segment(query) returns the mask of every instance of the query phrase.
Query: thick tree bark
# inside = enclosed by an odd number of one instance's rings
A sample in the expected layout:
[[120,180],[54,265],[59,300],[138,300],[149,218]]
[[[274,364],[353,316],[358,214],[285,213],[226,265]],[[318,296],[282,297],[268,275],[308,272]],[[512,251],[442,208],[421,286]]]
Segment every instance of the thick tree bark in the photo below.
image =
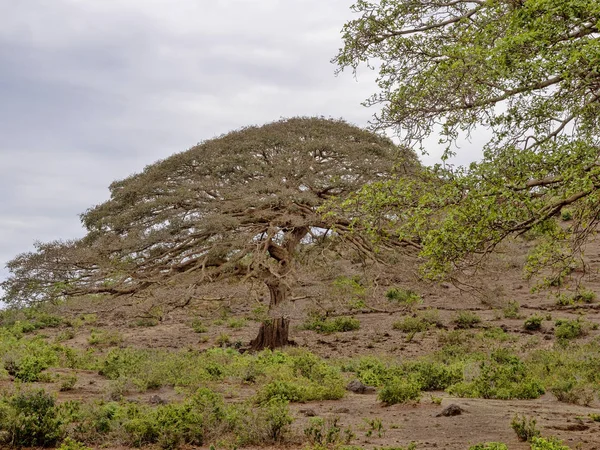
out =
[[267,348],[272,349],[294,344],[289,339],[289,318],[280,317],[275,319],[270,319],[262,323],[258,335],[250,344],[250,349],[257,351]]
[[[250,349],[258,351],[266,348],[273,349],[289,345],[293,345],[293,342],[289,340],[289,325],[290,319],[282,316],[278,318],[271,318],[262,323],[257,337],[250,342]],[[269,309],[272,310],[273,308],[286,302],[288,298],[288,287],[277,278],[272,278],[266,281],[270,296],[270,302]]]

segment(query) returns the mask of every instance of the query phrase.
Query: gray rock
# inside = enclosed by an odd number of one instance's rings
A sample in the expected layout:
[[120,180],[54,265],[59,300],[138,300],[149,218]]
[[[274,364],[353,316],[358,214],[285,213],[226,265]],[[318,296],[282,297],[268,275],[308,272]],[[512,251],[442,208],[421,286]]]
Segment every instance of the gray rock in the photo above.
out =
[[459,406],[455,404],[451,404],[445,408],[439,413],[435,416],[438,417],[448,417],[452,416],[461,415],[465,410]]
[[154,405],[163,405],[167,403],[168,402],[160,397],[161,396],[156,395],[152,395],[149,400],[149,404],[150,403]]
[[346,389],[352,392],[360,394],[366,394],[375,393],[376,389],[373,387],[364,385],[363,383],[358,380],[352,380],[346,387]]

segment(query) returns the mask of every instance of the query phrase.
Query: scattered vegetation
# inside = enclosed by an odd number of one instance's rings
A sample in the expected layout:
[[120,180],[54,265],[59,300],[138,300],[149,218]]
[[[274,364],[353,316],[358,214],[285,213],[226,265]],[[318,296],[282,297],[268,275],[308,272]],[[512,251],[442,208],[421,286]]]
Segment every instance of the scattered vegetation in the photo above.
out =
[[338,332],[345,332],[357,330],[360,328],[360,321],[353,317],[343,317],[328,318],[325,316],[317,314],[311,314],[303,326],[303,328],[326,334]]
[[536,427],[536,420],[532,418],[528,418],[524,416],[515,415],[511,421],[511,425],[517,436],[521,441],[531,441],[535,438],[540,436],[540,431]]
[[467,310],[459,312],[454,319],[454,323],[458,329],[468,329],[476,327],[481,322],[481,318],[477,314]]

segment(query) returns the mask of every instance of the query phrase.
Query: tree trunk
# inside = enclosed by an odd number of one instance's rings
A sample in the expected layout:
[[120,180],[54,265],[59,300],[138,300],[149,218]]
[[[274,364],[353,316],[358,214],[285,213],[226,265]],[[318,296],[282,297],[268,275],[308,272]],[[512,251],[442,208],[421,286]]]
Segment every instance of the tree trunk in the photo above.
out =
[[289,336],[289,325],[290,319],[282,317],[274,319],[270,319],[262,323],[258,335],[250,344],[250,349],[257,351],[262,350],[266,348],[273,349],[293,344],[288,338]]
[[[262,323],[257,337],[250,342],[250,349],[257,351],[267,348],[272,349],[295,344],[289,338],[289,327],[290,319],[283,317],[271,318]],[[270,310],[277,306],[287,302],[288,296],[288,287],[275,277],[266,281],[267,286],[270,294]]]

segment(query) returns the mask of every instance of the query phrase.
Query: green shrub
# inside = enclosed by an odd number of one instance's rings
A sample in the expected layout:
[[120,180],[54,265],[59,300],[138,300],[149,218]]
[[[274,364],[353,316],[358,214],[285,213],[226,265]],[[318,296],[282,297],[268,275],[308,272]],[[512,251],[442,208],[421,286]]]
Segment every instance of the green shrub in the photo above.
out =
[[73,390],[75,385],[77,382],[77,376],[74,374],[70,374],[60,379],[61,380],[59,390],[62,391],[68,391]]
[[422,318],[418,317],[407,316],[400,320],[393,323],[393,328],[400,331],[407,333],[414,333],[426,331],[430,328],[430,324],[423,320]]
[[572,220],[573,216],[573,214],[572,210],[568,209],[563,209],[561,212],[561,219],[564,221],[568,221]]
[[550,387],[550,391],[556,396],[559,401],[567,403],[578,404],[589,406],[595,398],[595,389],[591,386],[581,382],[573,378],[568,378],[566,379],[561,377]]
[[58,448],[58,450],[93,450],[84,444],[73,439],[69,437],[67,437]]
[[343,445],[348,445],[355,436],[349,427],[343,431],[339,425],[339,417],[324,419],[320,417],[314,417],[309,420],[309,424],[304,430],[304,434],[314,449],[319,449],[338,448]]
[[391,288],[385,294],[386,298],[390,301],[406,307],[411,308],[422,302],[422,298],[418,294],[413,291],[408,289],[398,288]]
[[353,317],[338,317],[330,319],[320,315],[313,315],[304,323],[303,328],[326,334],[337,332],[345,332],[357,330],[360,328],[360,321]]
[[562,441],[554,437],[546,438],[548,439],[537,436],[531,437],[531,450],[571,450],[568,446],[564,445]]
[[510,319],[518,319],[520,316],[520,307],[519,302],[515,301],[516,300],[511,300],[504,306],[503,310],[503,314],[505,318]]
[[524,416],[515,415],[511,422],[511,426],[521,441],[532,441],[532,439],[540,436],[540,431],[536,427],[536,419],[530,419]]
[[195,333],[205,333],[209,330],[208,329],[203,323],[201,320],[196,318],[197,319],[192,320],[191,325],[192,328]]
[[470,311],[466,310],[461,312],[453,319],[457,329],[468,329],[473,328],[481,322],[481,318],[476,314]]
[[582,322],[578,319],[574,320],[564,319],[558,319],[555,323],[555,336],[560,340],[568,340],[578,338],[584,335],[587,331],[584,327]]
[[448,388],[448,392],[459,397],[484,398],[489,399],[530,399],[537,398],[544,393],[544,389],[540,381],[531,375],[523,362],[507,350],[500,349],[492,353],[490,361],[483,361],[479,363],[477,376],[470,381],[464,381],[453,385]]
[[469,447],[469,450],[508,450],[508,448],[506,444],[497,442],[488,442],[486,443],[482,443],[474,445]]
[[419,383],[413,380],[407,380],[398,378],[394,378],[383,386],[379,393],[379,400],[387,405],[391,405],[399,403],[404,403],[414,401],[419,401],[421,396],[421,389]]
[[523,326],[526,330],[532,331],[536,331],[541,329],[541,327],[543,319],[541,316],[534,315],[526,319]]
[[63,425],[54,397],[43,390],[21,391],[8,398],[4,398],[0,404],[0,432],[0,436],[4,437],[6,443],[16,447],[52,447],[62,438],[64,432]]
[[123,335],[117,331],[113,331],[99,330],[92,329],[90,335],[88,339],[88,344],[92,346],[104,347],[108,347],[120,345],[123,341]]

